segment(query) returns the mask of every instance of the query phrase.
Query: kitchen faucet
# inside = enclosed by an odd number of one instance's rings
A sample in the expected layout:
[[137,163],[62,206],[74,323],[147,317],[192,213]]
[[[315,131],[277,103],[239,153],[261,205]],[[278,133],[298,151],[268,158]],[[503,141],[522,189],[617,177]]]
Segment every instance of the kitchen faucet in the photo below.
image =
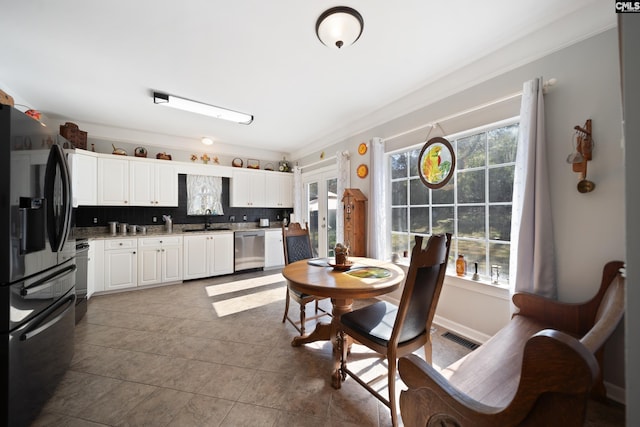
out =
[[211,209],[206,209],[205,212],[205,223],[204,227],[206,231],[207,230],[210,228],[209,216],[206,215],[211,215],[212,213]]

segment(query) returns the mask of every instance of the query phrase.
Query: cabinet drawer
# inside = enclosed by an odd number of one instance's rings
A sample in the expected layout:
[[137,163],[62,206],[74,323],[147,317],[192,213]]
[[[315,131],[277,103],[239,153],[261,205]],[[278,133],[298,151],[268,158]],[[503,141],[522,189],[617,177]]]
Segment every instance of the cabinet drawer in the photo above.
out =
[[182,236],[164,236],[160,237],[140,238],[138,240],[138,244],[140,248],[144,247],[155,246],[160,246],[160,245],[164,246],[173,245],[182,245]]
[[105,241],[105,250],[109,250],[129,248],[137,248],[137,239],[110,239]]

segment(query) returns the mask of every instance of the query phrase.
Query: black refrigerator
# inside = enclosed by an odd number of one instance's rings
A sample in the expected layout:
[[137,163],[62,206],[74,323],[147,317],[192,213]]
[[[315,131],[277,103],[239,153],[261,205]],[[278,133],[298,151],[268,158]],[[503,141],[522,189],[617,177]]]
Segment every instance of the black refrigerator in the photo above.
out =
[[35,418],[52,393],[69,366],[73,355],[74,335],[76,265],[75,260],[75,241],[69,237],[72,224],[71,187],[63,145],[68,143],[54,131],[42,126],[39,122],[12,107],[0,105],[0,235],[0,332],[2,336],[0,346],[0,425],[13,426],[26,426]]

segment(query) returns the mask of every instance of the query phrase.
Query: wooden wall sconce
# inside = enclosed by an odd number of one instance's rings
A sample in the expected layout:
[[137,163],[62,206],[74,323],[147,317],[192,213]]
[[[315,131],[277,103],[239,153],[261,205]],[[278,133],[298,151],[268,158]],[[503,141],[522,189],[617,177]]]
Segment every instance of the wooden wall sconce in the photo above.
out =
[[591,119],[588,119],[583,127],[575,125],[574,129],[576,131],[574,135],[575,141],[575,146],[574,151],[567,158],[567,162],[572,164],[573,171],[579,173],[580,180],[577,185],[577,188],[580,193],[587,193],[593,191],[595,188],[595,184],[591,181],[587,180],[587,165],[588,161],[592,160],[593,143],[592,134],[592,123]]

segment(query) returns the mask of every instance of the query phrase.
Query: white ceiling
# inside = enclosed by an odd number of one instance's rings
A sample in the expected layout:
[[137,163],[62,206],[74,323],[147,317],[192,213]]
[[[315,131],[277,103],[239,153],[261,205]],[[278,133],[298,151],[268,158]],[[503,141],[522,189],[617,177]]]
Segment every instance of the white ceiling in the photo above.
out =
[[[0,41],[0,87],[56,122],[74,121],[92,137],[149,143],[184,149],[201,150],[200,137],[211,136],[221,150],[262,150],[299,155],[322,148],[372,126],[388,108],[390,119],[401,112],[392,109],[395,102],[453,72],[486,57],[496,57],[494,73],[504,71],[504,64],[520,64],[614,26],[616,20],[612,2],[604,0],[474,0],[446,1],[406,0],[394,4],[388,0],[346,1],[277,0],[196,0],[28,1],[0,0],[0,25],[3,35]],[[365,24],[362,36],[353,46],[336,51],[321,44],[315,34],[316,19],[324,10],[337,5],[352,6],[362,14]],[[245,126],[154,105],[151,93],[156,90],[252,114],[255,122]],[[426,106],[430,99],[422,97],[414,102]],[[521,48],[501,50],[518,41]]]

